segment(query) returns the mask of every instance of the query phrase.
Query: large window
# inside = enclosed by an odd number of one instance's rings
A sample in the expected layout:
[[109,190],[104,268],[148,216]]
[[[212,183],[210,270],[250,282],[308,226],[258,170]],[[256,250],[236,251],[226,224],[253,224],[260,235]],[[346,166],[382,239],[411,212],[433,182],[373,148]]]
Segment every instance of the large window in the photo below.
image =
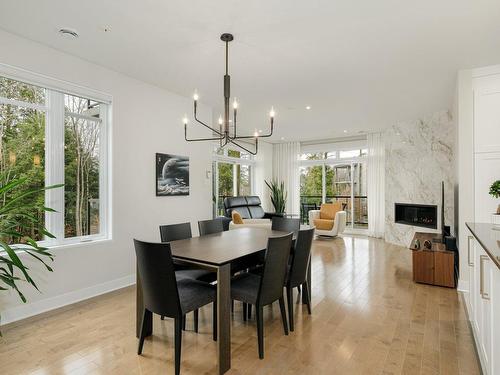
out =
[[224,206],[223,202],[226,197],[234,196],[251,195],[252,193],[253,178],[252,173],[254,162],[250,154],[240,151],[229,149],[215,149],[214,154],[213,179],[214,203],[214,216],[219,216],[224,215]]
[[306,153],[299,155],[300,165],[300,183],[301,217],[305,224],[308,220],[308,210],[313,209],[319,209],[321,203],[341,202],[347,214],[347,227],[358,229],[366,229],[368,225],[367,206],[366,169],[367,165],[365,159],[366,149],[347,150],[327,152]]
[[26,178],[28,183],[24,188],[36,187],[64,183],[64,188],[49,190],[45,193],[33,198],[58,212],[52,213],[32,212],[42,221],[50,232],[56,235],[56,239],[45,238],[33,228],[31,235],[50,246],[72,242],[85,241],[107,237],[107,176],[106,129],[109,105],[88,97],[72,95],[26,83],[0,76],[0,171],[2,175],[8,174],[12,177]]

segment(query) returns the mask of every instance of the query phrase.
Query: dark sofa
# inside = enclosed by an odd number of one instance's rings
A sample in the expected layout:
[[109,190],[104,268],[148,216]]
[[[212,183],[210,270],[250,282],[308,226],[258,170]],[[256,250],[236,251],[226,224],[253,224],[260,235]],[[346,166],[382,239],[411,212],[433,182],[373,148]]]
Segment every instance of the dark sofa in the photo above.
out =
[[265,212],[261,206],[261,199],[257,196],[239,196],[237,197],[227,197],[224,199],[225,217],[231,218],[233,210],[237,211],[241,215],[242,219],[261,219],[266,218],[270,219],[276,216],[283,217],[283,214]]

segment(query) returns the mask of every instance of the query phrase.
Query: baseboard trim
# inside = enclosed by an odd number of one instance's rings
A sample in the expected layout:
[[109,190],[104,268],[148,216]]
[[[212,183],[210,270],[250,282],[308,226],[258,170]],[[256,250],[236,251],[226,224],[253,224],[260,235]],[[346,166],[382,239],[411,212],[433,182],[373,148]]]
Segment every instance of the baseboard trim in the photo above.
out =
[[4,325],[40,314],[69,305],[123,288],[135,284],[135,274],[127,276],[89,287],[38,301],[32,303],[22,304],[6,310],[0,313],[1,319],[0,325]]
[[469,292],[469,288],[468,281],[466,280],[462,280],[460,279],[458,280],[457,291],[465,293],[467,293]]

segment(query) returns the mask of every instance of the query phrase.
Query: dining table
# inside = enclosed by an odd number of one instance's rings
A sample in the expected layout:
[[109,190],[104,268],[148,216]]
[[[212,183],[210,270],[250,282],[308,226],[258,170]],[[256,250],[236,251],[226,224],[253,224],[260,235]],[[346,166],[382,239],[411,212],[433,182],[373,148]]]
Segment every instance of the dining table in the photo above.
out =
[[[266,228],[247,228],[237,229],[170,242],[172,255],[175,261],[213,271],[217,273],[217,352],[218,374],[225,374],[231,367],[231,264],[249,258],[264,251],[267,246],[268,238],[285,235],[287,233]],[[142,287],[140,281],[140,276],[137,272],[136,279],[136,306],[137,310],[136,329],[136,335],[139,337],[143,307]],[[151,336],[153,329],[153,322],[151,317],[146,323],[146,336]],[[308,277],[310,287],[311,271],[309,266]]]

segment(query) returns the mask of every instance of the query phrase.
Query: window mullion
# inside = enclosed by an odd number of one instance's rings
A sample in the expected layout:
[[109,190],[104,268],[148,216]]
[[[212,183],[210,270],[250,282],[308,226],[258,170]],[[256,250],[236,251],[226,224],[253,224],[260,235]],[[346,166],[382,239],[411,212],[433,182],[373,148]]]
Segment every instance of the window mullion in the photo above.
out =
[[[64,95],[55,91],[47,90],[47,104],[48,110],[46,114],[45,160],[45,186],[64,183],[64,101]],[[47,239],[50,244],[60,243],[64,238],[64,188],[46,190],[45,198],[46,205],[57,212],[46,212],[46,227],[57,239]]]
[[110,223],[110,214],[111,210],[110,203],[107,192],[109,191],[108,185],[111,180],[111,176],[110,176],[112,169],[109,164],[108,143],[108,125],[109,107],[105,104],[101,104],[99,109],[101,122],[100,126],[99,139],[100,156],[99,167],[99,233],[102,234],[110,235],[111,228]]
[[326,203],[326,172],[325,163],[322,163],[322,203]]

